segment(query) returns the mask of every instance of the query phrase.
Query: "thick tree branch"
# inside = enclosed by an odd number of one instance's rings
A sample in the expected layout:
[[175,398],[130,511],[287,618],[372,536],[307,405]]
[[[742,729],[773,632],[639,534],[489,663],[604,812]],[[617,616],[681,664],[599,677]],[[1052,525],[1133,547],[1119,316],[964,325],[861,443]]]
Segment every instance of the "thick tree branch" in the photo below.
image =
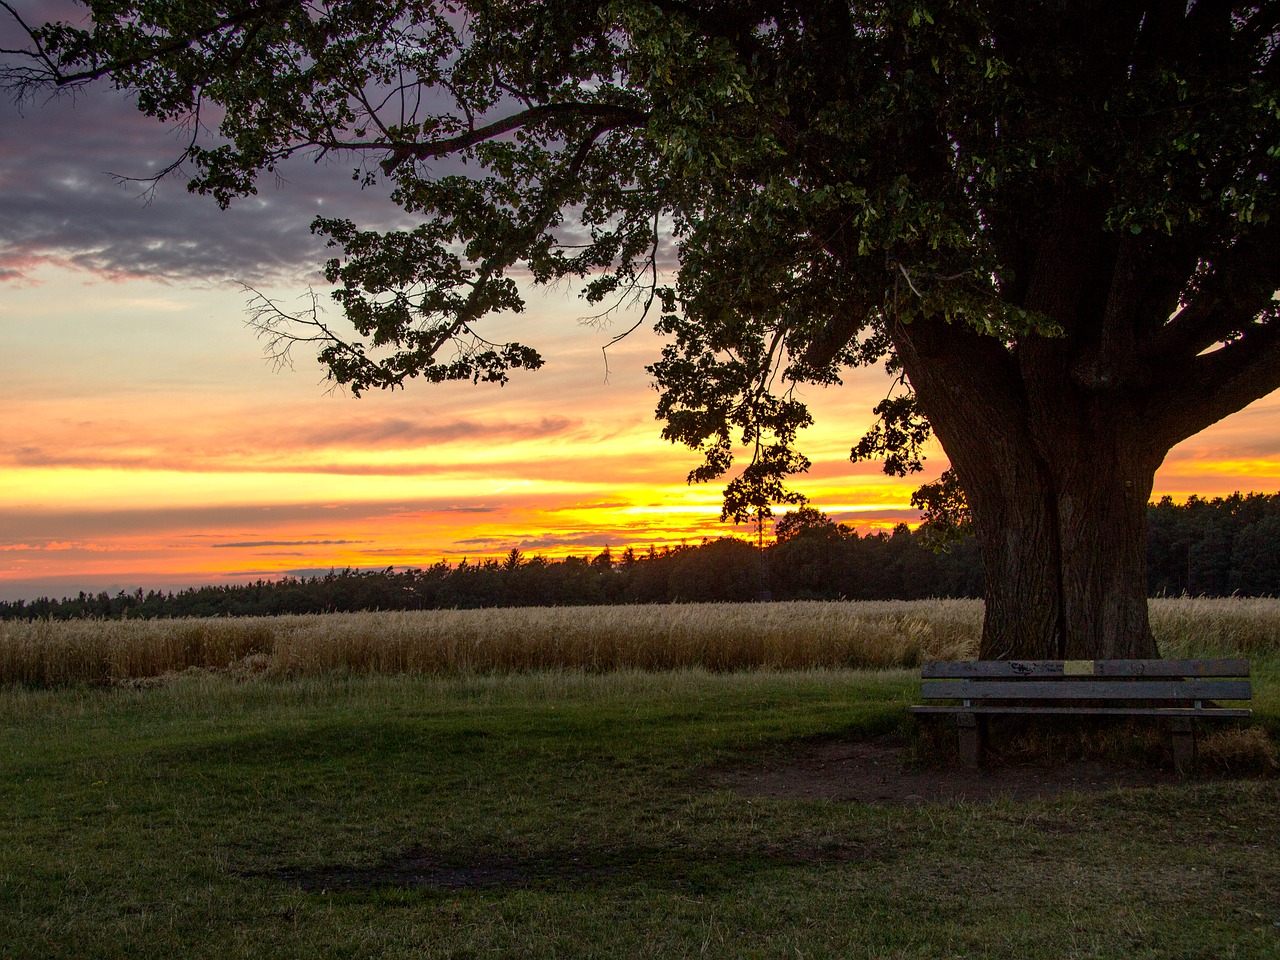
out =
[[938,318],[919,318],[908,324],[892,322],[890,332],[905,371],[923,407],[940,436],[955,429],[979,445],[1001,442],[1002,436],[1025,432],[1026,400],[1017,363],[997,338],[981,334],[961,323],[950,323]]
[[1246,301],[1225,302],[1218,298],[1206,295],[1198,298],[1170,320],[1160,338],[1157,350],[1150,351],[1160,359],[1177,365],[1192,363],[1198,354],[1248,329],[1260,312],[1270,304],[1270,294],[1258,294]]
[[1212,352],[1196,358],[1180,381],[1154,393],[1148,408],[1148,421],[1168,448],[1196,434],[1222,419],[1280,388],[1280,308],[1274,308],[1266,322],[1260,323],[1238,340]]
[[202,40],[224,31],[237,29],[246,25],[258,22],[301,5],[297,0],[275,0],[251,7],[240,13],[222,18],[204,29],[170,39],[140,54],[106,62],[75,73],[63,73],[61,67],[45,49],[36,32],[29,27],[7,2],[2,4],[31,39],[36,49],[4,52],[19,53],[44,64],[49,72],[42,79],[58,88],[82,84],[149,63],[167,55],[179,52]]
[[1273,295],[1280,286],[1280,223],[1266,228],[1217,258],[1212,274],[1200,283],[1200,289],[1176,316],[1169,320],[1147,345],[1143,352],[1153,358],[1177,362],[1194,356],[1234,334],[1248,329],[1253,320],[1271,305]]
[[[467,148],[520,128],[553,119],[581,117],[598,119],[610,129],[622,126],[638,126],[647,122],[647,113],[636,109],[614,104],[582,102],[568,102],[536,106],[454,137],[417,143],[394,145],[392,156],[381,162],[382,171],[388,176],[407,160],[438,158]],[[343,145],[343,149],[360,148],[366,145]]]

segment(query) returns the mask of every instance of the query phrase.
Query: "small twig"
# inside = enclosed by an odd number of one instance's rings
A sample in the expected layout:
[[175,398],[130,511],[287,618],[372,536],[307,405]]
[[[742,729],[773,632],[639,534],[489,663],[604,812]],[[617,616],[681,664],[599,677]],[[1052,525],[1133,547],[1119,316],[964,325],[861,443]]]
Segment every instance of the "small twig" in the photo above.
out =
[[923,296],[915,286],[910,275],[903,264],[899,262],[897,265],[912,292],[919,298],[923,300]]

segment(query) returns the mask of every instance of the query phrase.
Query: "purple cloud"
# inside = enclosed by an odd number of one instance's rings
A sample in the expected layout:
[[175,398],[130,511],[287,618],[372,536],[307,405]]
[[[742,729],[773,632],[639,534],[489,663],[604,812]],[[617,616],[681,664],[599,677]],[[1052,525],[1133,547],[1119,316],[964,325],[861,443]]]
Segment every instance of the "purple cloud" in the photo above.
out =
[[[259,182],[260,195],[243,199],[224,212],[209,197],[193,196],[185,189],[187,177],[181,169],[153,185],[146,182],[181,155],[189,132],[165,127],[139,113],[127,96],[102,83],[69,96],[56,96],[20,103],[0,101],[0,282],[29,281],[40,264],[68,265],[110,277],[145,277],[187,282],[240,280],[251,283],[315,281],[326,253],[322,240],[311,235],[308,225],[317,214],[349,217],[363,224],[389,226],[400,215],[381,190],[361,190],[350,180],[355,161],[296,158]],[[44,12],[27,12],[33,23],[44,19]],[[1,26],[9,26],[8,14],[0,13]]]

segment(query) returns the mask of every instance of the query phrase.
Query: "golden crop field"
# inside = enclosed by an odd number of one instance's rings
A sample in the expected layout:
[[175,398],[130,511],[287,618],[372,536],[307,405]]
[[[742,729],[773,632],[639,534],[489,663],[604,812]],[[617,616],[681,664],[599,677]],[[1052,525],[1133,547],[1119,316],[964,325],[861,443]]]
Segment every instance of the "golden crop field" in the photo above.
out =
[[[142,680],[194,669],[274,676],[312,676],[336,673],[490,673],[547,670],[664,670],[700,667],[708,670],[914,667],[925,660],[975,657],[982,619],[982,602],[969,600],[748,603],[420,611],[239,618],[105,621],[89,620],[0,623],[0,682],[41,686]],[[1280,599],[1153,599],[1152,625],[1165,656],[1241,655],[1260,658],[1280,654]]]

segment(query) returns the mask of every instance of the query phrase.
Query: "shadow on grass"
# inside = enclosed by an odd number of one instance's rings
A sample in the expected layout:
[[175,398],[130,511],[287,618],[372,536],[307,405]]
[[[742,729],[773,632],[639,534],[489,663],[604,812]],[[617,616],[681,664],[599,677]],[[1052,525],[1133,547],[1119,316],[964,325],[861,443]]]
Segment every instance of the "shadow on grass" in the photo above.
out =
[[307,868],[286,867],[252,874],[282,881],[310,893],[355,893],[393,889],[449,891],[466,890],[560,889],[576,886],[593,887],[616,883],[708,893],[744,876],[777,869],[802,868],[824,863],[847,863],[886,859],[888,851],[869,845],[843,843],[831,838],[748,852],[696,850],[685,848],[605,847],[550,850],[524,855],[478,853],[462,856],[414,848],[369,867],[335,865]]

